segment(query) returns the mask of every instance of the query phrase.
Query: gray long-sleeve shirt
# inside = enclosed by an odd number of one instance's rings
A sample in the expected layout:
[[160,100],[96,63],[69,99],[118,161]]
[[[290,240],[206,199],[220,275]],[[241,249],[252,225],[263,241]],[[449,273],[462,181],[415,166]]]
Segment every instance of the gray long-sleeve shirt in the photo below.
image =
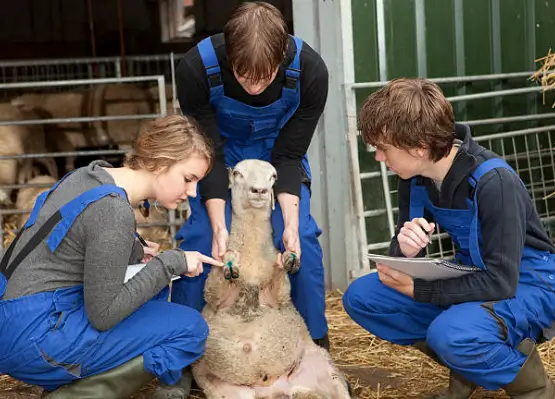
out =
[[[16,269],[9,280],[4,300],[83,284],[85,307],[90,322],[97,330],[107,330],[125,318],[169,284],[170,279],[176,270],[183,270],[186,261],[182,252],[178,250],[167,250],[155,257],[138,273],[125,284],[124,279],[127,265],[140,262],[144,254],[142,247],[135,239],[136,220],[131,206],[125,198],[117,195],[109,195],[91,204],[80,214],[55,252],[50,251],[45,241],[41,242]],[[113,178],[101,167],[112,167],[104,161],[94,161],[86,167],[80,168],[64,180],[48,198],[38,216],[36,223],[23,233],[12,254],[11,261],[46,220],[63,205],[87,190],[103,184],[115,184]]]

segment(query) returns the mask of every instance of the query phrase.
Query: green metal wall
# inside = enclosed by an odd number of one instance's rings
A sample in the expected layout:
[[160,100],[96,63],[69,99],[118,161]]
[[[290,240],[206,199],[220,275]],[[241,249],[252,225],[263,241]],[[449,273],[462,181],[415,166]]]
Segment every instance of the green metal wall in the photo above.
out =
[[[383,20],[386,55],[385,70],[386,80],[403,76],[443,77],[533,71],[539,67],[535,59],[545,56],[551,47],[555,52],[555,0],[352,0],[355,71],[355,82],[380,81],[378,16],[377,10],[383,9]],[[547,96],[548,105],[542,104],[542,94],[533,93],[500,98],[476,100],[454,104],[457,120],[462,121],[496,117],[549,112],[555,112],[551,105],[555,100],[555,95]],[[487,91],[532,86],[537,84],[525,78],[491,82],[476,82],[469,84],[445,84],[441,86],[447,96],[476,93]],[[385,208],[384,195],[380,179],[362,180],[365,210]],[[541,121],[478,126],[473,129],[473,135],[504,132],[536,126],[555,124],[555,118]],[[386,214],[366,219],[368,243],[390,240]],[[379,166],[361,143],[359,153],[362,172],[379,171]],[[359,107],[373,89],[358,89],[357,102]],[[397,181],[395,176],[389,178],[392,191],[396,188]],[[394,194],[392,199],[394,208],[397,200]]]

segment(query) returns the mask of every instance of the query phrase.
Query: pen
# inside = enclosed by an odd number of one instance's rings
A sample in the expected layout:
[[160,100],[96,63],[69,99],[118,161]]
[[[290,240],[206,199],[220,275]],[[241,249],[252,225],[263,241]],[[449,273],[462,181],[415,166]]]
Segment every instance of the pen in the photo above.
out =
[[135,232],[136,237],[137,237],[140,242],[144,247],[148,247],[148,244],[147,243],[143,238],[138,232]]

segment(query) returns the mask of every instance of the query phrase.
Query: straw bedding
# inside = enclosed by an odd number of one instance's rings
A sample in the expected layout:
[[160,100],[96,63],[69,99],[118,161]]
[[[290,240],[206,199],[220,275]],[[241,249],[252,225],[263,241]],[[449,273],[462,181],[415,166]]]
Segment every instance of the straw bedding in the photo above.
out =
[[[340,292],[329,292],[327,296],[327,315],[330,329],[329,334],[332,347],[331,351],[336,363],[348,376],[352,386],[359,399],[382,399],[423,398],[430,394],[440,392],[447,386],[448,378],[447,370],[413,348],[394,345],[383,341],[368,333],[351,320],[343,309]],[[40,398],[41,389],[18,382],[5,375],[0,375],[0,399],[31,398]],[[555,344],[547,343],[540,346],[540,352],[549,374],[555,377]],[[507,398],[502,391],[496,392],[486,392],[479,390],[470,399],[495,398]],[[146,399],[154,387],[154,382],[133,397],[135,399]],[[191,398],[198,399],[205,398],[199,391],[192,391]],[[8,234],[3,242],[8,245],[13,238],[13,234]],[[14,225],[5,225],[5,230],[13,229]]]
[[[327,312],[330,328],[330,337],[332,348],[332,354],[336,362],[346,373],[359,399],[390,399],[423,398],[430,394],[441,392],[447,385],[447,370],[413,348],[389,344],[369,334],[353,322],[344,311],[341,302],[341,292],[329,292],[327,298]],[[30,387],[17,382],[6,376],[0,376],[0,398],[40,398],[40,388]],[[555,376],[555,345],[551,343],[541,344],[539,350],[550,375]],[[479,390],[473,394],[472,399],[497,398],[507,398],[502,391],[496,392],[486,392]],[[146,399],[155,385],[151,384],[136,395],[134,399]],[[205,398],[200,392],[194,391],[190,398],[198,399]]]

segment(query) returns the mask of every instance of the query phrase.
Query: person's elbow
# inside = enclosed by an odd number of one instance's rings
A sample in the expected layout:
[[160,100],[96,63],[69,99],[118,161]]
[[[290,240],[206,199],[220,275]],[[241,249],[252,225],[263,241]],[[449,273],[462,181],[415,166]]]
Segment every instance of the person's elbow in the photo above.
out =
[[514,298],[516,294],[518,285],[518,273],[515,275],[509,275],[502,278],[498,278],[493,281],[491,285],[489,290],[490,294],[488,300],[493,301],[500,301],[508,299]]
[[87,315],[90,325],[98,331],[103,332],[107,331],[114,327],[118,322],[107,316],[102,312],[88,311],[87,310]]

